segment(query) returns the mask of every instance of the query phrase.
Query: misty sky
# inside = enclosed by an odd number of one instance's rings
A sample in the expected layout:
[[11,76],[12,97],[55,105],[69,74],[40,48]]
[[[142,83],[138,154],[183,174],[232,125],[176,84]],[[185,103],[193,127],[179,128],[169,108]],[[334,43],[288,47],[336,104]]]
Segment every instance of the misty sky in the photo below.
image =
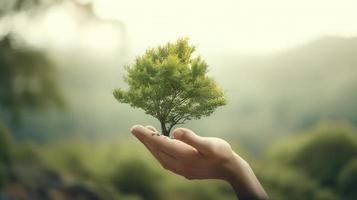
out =
[[[297,1],[285,0],[163,0],[94,0],[94,12],[101,18],[118,20],[125,25],[131,55],[138,55],[147,48],[173,40],[183,36],[189,36],[194,44],[198,44],[200,53],[218,53],[243,54],[272,52],[278,50],[302,44],[322,36],[331,35],[350,37],[357,36],[357,0],[301,0]],[[25,37],[34,43],[49,46],[58,46],[62,48],[73,45],[85,45],[99,52],[105,53],[116,47],[120,40],[120,34],[117,29],[107,25],[100,25],[93,23],[88,23],[84,26],[77,20],[80,15],[69,3],[49,9],[45,17],[39,16],[37,20],[30,23],[20,18],[16,20]]]
[[297,1],[287,0],[190,0],[108,0],[99,0],[95,5],[98,14],[104,17],[121,19],[127,26],[133,48],[140,49],[174,39],[180,36],[190,36],[194,43],[198,43],[202,49],[210,49],[207,51],[235,51],[244,53],[255,52],[266,52],[300,44],[324,35],[330,35],[353,36],[357,35],[357,1],[353,0],[301,0]]

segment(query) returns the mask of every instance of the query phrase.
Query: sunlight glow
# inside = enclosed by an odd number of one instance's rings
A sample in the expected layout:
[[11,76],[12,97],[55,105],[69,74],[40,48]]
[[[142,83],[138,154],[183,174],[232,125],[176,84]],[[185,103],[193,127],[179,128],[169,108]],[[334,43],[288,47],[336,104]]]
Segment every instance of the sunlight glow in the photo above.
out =
[[27,26],[22,26],[27,36],[31,35],[33,41],[58,48],[71,48],[79,45],[97,52],[108,52],[119,47],[123,39],[119,28],[111,26],[113,24],[102,22],[108,19],[123,25],[127,34],[131,38],[124,38],[130,45],[131,50],[134,55],[141,53],[148,47],[157,45],[167,41],[172,41],[180,37],[189,36],[194,44],[199,44],[200,52],[218,52],[235,54],[240,53],[247,54],[272,52],[302,44],[323,36],[330,35],[349,37],[357,35],[357,29],[355,25],[357,1],[349,0],[322,0],[310,1],[306,0],[298,1],[274,0],[266,1],[252,0],[248,1],[238,0],[209,1],[203,0],[190,1],[186,0],[153,0],[149,1],[143,0],[93,0],[93,6],[95,17],[102,20],[84,19],[81,14],[82,10],[75,7],[70,1],[51,8],[44,16]]
[[106,23],[95,18],[90,18],[73,4],[68,2],[51,7],[51,8],[46,12],[36,16],[35,20],[29,20],[28,18],[19,16],[16,18],[17,28],[29,42],[30,44],[46,48],[51,48],[57,50],[69,50],[84,49],[90,53],[103,54],[113,51],[120,46],[121,41],[121,31],[119,27],[114,25],[110,22]]
[[298,1],[272,0],[267,1],[255,0],[246,1],[242,0],[213,0],[209,1],[203,0],[190,1],[186,0],[153,0],[149,1],[143,0],[96,0],[95,9],[100,16],[122,20],[127,26],[129,33],[133,39],[133,48],[142,50],[148,46],[153,46],[169,40],[173,40],[180,36],[190,36],[193,41],[199,43],[203,48],[209,51],[221,51],[230,52],[235,51],[247,53],[252,52],[268,52],[301,44],[322,36],[329,35],[352,36],[357,34],[357,26],[355,26],[357,2],[352,0],[317,0],[313,1],[305,0]]

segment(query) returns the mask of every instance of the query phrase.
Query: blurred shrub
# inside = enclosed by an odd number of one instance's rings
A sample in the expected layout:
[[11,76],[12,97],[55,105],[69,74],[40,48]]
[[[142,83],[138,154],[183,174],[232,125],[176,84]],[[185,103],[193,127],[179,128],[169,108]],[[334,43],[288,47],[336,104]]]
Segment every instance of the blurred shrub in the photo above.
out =
[[0,161],[0,192],[2,188],[5,184],[6,178],[5,172],[5,168],[4,163],[3,165]]
[[113,184],[121,193],[126,194],[137,194],[146,200],[157,200],[161,198],[161,192],[164,188],[160,175],[153,169],[148,166],[145,162],[137,159],[133,159],[124,162],[119,166],[112,176],[112,180]]
[[12,141],[11,136],[8,129],[3,125],[1,121],[0,122],[0,163],[8,164],[10,162],[11,158],[11,146]]
[[314,200],[340,200],[340,198],[333,190],[329,189],[319,189],[321,190],[317,190],[315,196]]
[[192,200],[215,200],[219,199],[230,200],[235,200],[236,198],[234,191],[229,188],[231,187],[227,184],[223,184],[223,182],[212,181],[208,181],[206,180],[204,181],[187,181],[183,182],[180,186],[176,185],[173,192],[177,199]]
[[71,174],[71,176],[79,178],[86,178],[90,176],[90,173],[84,161],[82,156],[76,152],[65,152],[67,153],[63,155],[64,157],[63,162],[62,160],[65,169]]
[[343,169],[339,175],[338,180],[338,185],[340,193],[344,196],[344,199],[357,199],[357,158],[355,158],[346,165]]
[[314,129],[310,132],[311,136],[306,142],[307,143],[301,145],[297,153],[293,156],[292,165],[302,170],[315,179],[322,185],[335,187],[337,178],[344,165],[348,163],[353,158],[357,156],[357,150],[356,133],[354,133],[352,129],[342,126],[323,125]]
[[129,195],[122,195],[120,196],[120,200],[145,200],[143,198],[137,195],[131,194]]
[[16,146],[13,151],[13,161],[16,163],[24,165],[33,164],[39,165],[42,164],[42,160],[40,158],[38,149],[36,148],[36,144],[29,142],[25,142],[21,143],[17,143]]
[[40,109],[47,108],[51,106],[63,107],[65,103],[63,95],[61,90],[57,83],[57,73],[55,69],[55,65],[51,62],[44,52],[31,48],[12,33],[9,33],[0,39],[0,106],[5,110],[17,121],[20,119],[22,112],[26,109]]
[[313,199],[320,200],[356,199],[357,177],[357,161],[352,161],[357,159],[357,131],[348,125],[339,123],[324,123],[318,125],[302,134],[290,136],[282,140],[280,140],[269,148],[265,157],[264,163],[269,164],[262,167],[259,171],[259,175],[262,179],[272,199]]
[[41,152],[40,156],[46,165],[62,173],[67,175],[72,178],[77,179],[85,179],[89,178],[92,174],[88,168],[88,166],[91,164],[86,162],[86,159],[91,160],[89,159],[93,160],[97,159],[93,155],[93,149],[87,145],[88,141],[71,138],[66,141],[57,141],[50,145],[47,145],[39,149]]
[[312,180],[297,171],[291,169],[274,166],[269,167],[265,166],[265,167],[258,171],[257,170],[257,175],[262,182],[262,183],[265,188],[271,199],[278,200],[302,200],[300,199],[309,200],[314,200],[314,195],[318,185]]

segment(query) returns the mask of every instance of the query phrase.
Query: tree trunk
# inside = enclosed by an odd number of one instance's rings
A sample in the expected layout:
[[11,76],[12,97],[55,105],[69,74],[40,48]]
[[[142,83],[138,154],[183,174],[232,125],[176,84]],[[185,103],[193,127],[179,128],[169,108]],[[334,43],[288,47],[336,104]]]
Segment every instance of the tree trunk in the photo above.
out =
[[162,134],[169,137],[169,133],[170,134],[166,127],[166,126],[165,122],[160,122],[161,124],[161,130]]

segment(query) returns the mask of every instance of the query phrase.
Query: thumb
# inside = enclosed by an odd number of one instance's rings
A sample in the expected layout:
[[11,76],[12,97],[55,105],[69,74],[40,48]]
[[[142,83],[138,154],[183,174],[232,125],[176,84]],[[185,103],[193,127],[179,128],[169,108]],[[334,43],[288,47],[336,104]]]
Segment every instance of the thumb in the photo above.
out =
[[174,140],[175,139],[179,140],[195,148],[199,151],[204,154],[209,152],[209,148],[210,146],[208,141],[203,137],[197,135],[192,131],[188,129],[184,128],[178,128],[173,131]]

